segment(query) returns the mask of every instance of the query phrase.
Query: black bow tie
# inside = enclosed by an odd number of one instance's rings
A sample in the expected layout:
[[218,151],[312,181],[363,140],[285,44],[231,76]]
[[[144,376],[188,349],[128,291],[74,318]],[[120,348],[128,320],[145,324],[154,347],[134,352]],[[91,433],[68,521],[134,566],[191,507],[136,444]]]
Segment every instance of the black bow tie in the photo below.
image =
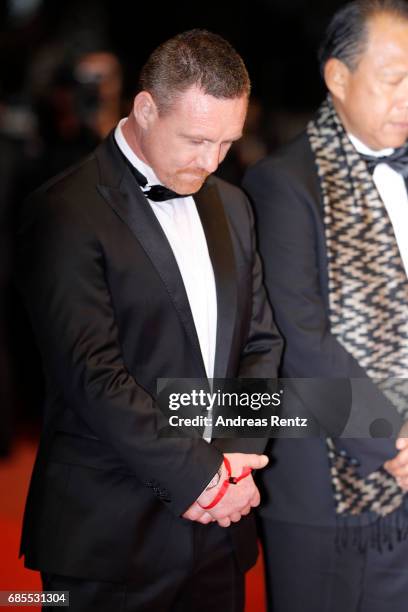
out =
[[396,149],[394,151],[391,155],[377,157],[369,155],[360,154],[361,156],[366,162],[370,173],[373,174],[376,166],[381,163],[384,163],[388,165],[394,170],[400,174],[406,179],[408,178],[408,146],[404,146]]
[[[156,202],[160,202],[169,200],[177,198],[181,198],[188,197],[193,194],[179,194],[173,191],[162,185],[152,185],[145,191],[143,191],[144,195],[149,199]],[[132,172],[140,186],[143,188],[147,185],[147,180],[145,176],[136,169],[133,165],[129,164],[130,169],[131,168]]]

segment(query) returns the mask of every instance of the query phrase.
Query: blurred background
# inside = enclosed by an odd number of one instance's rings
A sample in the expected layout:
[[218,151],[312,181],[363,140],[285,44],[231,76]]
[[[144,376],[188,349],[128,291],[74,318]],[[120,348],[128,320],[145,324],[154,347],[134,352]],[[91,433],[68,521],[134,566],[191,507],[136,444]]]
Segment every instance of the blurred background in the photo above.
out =
[[[324,95],[316,58],[317,48],[330,15],[345,2],[333,0],[250,0],[164,3],[109,0],[1,0],[0,5],[0,548],[0,590],[40,588],[36,573],[24,571],[18,558],[18,542],[24,501],[39,432],[43,389],[41,365],[28,320],[12,281],[13,257],[13,227],[20,206],[26,195],[50,177],[87,155],[130,109],[139,71],[151,51],[161,42],[179,32],[195,27],[207,28],[227,38],[244,58],[253,83],[253,91],[244,136],[235,146],[219,170],[220,176],[238,184],[246,167],[298,133],[303,128]],[[263,610],[260,566],[250,576],[248,610]]]

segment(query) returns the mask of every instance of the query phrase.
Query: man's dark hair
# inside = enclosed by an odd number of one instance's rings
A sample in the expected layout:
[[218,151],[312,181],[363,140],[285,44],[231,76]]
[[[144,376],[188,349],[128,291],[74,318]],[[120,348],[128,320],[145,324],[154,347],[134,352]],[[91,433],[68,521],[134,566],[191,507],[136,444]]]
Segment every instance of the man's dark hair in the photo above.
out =
[[218,35],[202,29],[194,29],[179,34],[163,43],[153,51],[140,73],[138,91],[147,90],[154,99],[161,113],[169,109],[177,96],[192,86],[197,85],[206,94],[218,98],[231,99],[250,94],[250,80],[244,62],[229,42]]
[[320,66],[320,71],[323,77],[326,62],[331,58],[335,58],[341,61],[352,71],[356,68],[359,60],[366,47],[368,36],[368,25],[369,19],[378,14],[385,13],[392,15],[398,18],[408,20],[408,3],[404,0],[356,0],[339,9],[332,18],[327,29],[318,54]]

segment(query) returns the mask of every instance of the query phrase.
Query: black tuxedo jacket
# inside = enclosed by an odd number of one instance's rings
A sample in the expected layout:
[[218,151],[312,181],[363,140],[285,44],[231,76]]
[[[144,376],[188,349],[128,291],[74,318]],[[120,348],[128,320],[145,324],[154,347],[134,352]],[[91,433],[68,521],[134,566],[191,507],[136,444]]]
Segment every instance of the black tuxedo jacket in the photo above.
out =
[[[19,233],[18,283],[25,298],[42,355],[47,391],[44,432],[32,479],[25,515],[22,544],[27,567],[71,576],[107,580],[139,580],[144,585],[191,553],[191,523],[179,517],[206,487],[222,461],[223,440],[208,444],[202,439],[160,437],[160,430],[168,423],[155,403],[157,378],[206,378],[197,335],[184,286],[171,248],[153,212],[111,135],[82,163],[45,185],[28,200],[22,216]],[[242,191],[216,178],[209,178],[195,199],[206,236],[216,282],[218,313],[215,366],[215,377],[274,377],[282,346],[263,289],[259,259],[255,252],[251,210]],[[253,519],[249,518],[231,528],[239,563],[244,570],[256,561]],[[235,451],[261,452],[266,440],[227,441]]]
[[[259,240],[259,247],[264,267],[266,287],[274,307],[275,320],[285,342],[281,371],[283,377],[333,379],[366,378],[366,373],[330,332],[328,296],[328,275],[323,216],[323,205],[314,157],[306,133],[302,133],[297,139],[249,169],[243,183],[254,204]],[[318,525],[331,525],[335,523],[334,506],[326,448],[323,436],[319,439],[280,439],[273,442],[272,449],[273,459],[262,478],[271,493],[269,502],[263,505],[263,513],[271,518]],[[337,441],[337,445],[358,461],[360,473],[364,476],[381,466],[385,460],[396,454],[394,442],[386,439],[355,439],[345,438]],[[374,386],[369,390],[373,398],[372,410],[377,405],[382,409],[387,402]],[[348,406],[335,406],[344,410],[346,419]]]

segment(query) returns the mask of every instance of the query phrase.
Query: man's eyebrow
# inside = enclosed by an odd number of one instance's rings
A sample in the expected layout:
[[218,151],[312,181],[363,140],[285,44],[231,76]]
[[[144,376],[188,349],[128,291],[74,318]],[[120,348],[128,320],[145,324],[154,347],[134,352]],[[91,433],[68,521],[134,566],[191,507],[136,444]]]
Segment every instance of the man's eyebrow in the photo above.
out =
[[191,133],[187,133],[181,132],[180,135],[185,138],[193,140],[205,140],[209,142],[216,142],[206,136],[203,135],[198,133],[196,134]]
[[[206,141],[211,143],[215,143],[217,141],[212,139],[211,139],[201,134],[195,134],[180,132],[180,136],[187,139],[194,140],[199,140]],[[240,139],[243,135],[242,131],[238,134],[233,136],[225,141],[226,142],[233,142]]]
[[383,75],[402,76],[408,74],[408,69],[406,68],[394,68],[385,66],[379,69],[379,73]]

